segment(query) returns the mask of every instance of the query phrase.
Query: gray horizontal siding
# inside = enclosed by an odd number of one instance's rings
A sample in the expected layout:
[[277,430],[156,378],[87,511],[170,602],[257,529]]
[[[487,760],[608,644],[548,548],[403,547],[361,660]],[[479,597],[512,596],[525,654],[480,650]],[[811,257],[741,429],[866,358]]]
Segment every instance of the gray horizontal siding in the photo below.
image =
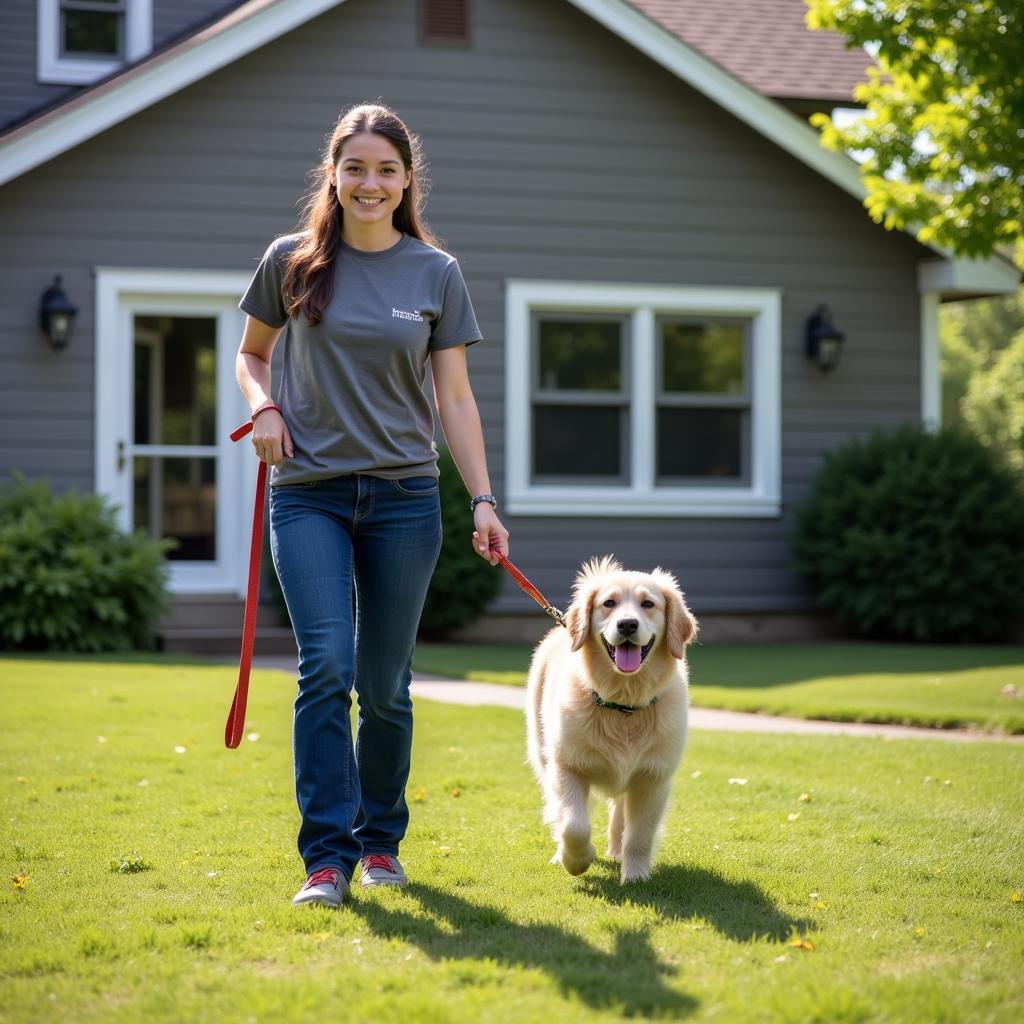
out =
[[[0,437],[0,464],[19,465],[69,483],[92,479],[92,268],[97,265],[252,270],[270,238],[293,229],[304,178],[341,106],[382,95],[422,137],[433,183],[427,210],[432,227],[460,259],[487,342],[469,353],[474,386],[483,417],[495,490],[504,491],[504,366],[504,289],[508,278],[770,287],[783,290],[783,516],[771,520],[660,519],[512,519],[513,557],[556,603],[564,604],[577,566],[594,554],[614,552],[630,566],[662,565],[676,571],[696,611],[786,611],[807,608],[807,596],[789,568],[788,540],[795,504],[805,495],[824,452],[877,426],[919,418],[917,261],[925,252],[911,240],[874,227],[858,203],[564,2],[548,0],[476,0],[472,48],[420,48],[410,5],[402,0],[352,0],[0,190],[0,307],[2,311],[0,401],[23,392],[17,416],[50,421],[33,449],[46,459],[29,461],[9,430]],[[81,308],[79,335],[68,352],[55,357],[34,333],[34,301],[56,271],[64,273],[68,292]],[[805,318],[823,300],[849,338],[840,370],[826,378],[805,363],[802,340]],[[533,603],[508,581],[496,609],[526,612]]]
[[[37,0],[5,0],[0,5],[0,132],[8,124],[21,120],[24,116],[81,90],[79,86],[40,83],[37,79]],[[157,48],[184,35],[194,26],[208,22],[210,18],[240,5],[240,0],[153,0],[153,47]]]
[[27,113],[75,92],[78,87],[44,84],[37,81],[37,5],[35,0],[5,0],[0,5],[0,132],[8,124],[21,118]]

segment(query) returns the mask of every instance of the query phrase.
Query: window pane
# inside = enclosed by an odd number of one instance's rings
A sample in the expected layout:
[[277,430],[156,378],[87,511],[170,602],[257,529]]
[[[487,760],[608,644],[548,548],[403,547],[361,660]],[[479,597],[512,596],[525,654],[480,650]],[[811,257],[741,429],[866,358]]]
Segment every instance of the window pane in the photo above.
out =
[[744,475],[743,456],[743,432],[747,416],[744,410],[726,409],[659,408],[657,416],[657,478],[704,477],[741,479]]
[[621,323],[617,321],[555,320],[545,318],[539,322],[539,387],[544,390],[589,390],[618,392],[622,386],[622,358]]
[[120,40],[121,14],[96,11],[74,10],[65,10],[63,14],[64,24],[63,40],[65,53],[93,54],[107,56],[119,56],[121,52]]
[[536,405],[533,417],[533,460],[534,476],[552,475],[556,476],[620,478],[625,475],[627,446],[628,442],[624,410],[620,407],[543,406]]
[[216,463],[214,458],[184,458],[136,457],[133,461],[133,494],[134,526],[155,538],[174,538],[179,545],[166,556],[171,560],[190,561],[214,560],[216,556],[215,534],[216,482]]
[[136,444],[215,445],[216,403],[216,320],[211,317],[135,316],[135,399],[134,415]]
[[662,323],[662,392],[717,393],[739,394],[744,392],[744,329],[740,324],[692,323]]

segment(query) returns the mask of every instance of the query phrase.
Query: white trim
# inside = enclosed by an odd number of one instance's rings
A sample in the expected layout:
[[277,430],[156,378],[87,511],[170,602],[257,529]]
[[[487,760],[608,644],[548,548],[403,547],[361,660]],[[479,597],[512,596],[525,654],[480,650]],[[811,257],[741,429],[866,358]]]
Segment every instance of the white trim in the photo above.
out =
[[918,279],[919,289],[922,294],[935,293],[946,299],[965,298],[995,294],[1015,294],[1021,284],[1021,273],[1010,262],[994,256],[984,260],[951,257],[945,260],[923,260],[918,265]]
[[857,163],[847,156],[823,148],[819,143],[819,134],[804,121],[777,103],[752,89],[623,0],[568,0],[575,6],[748,125],[858,199],[866,195]]
[[935,292],[926,292],[921,295],[920,308],[920,343],[921,421],[927,431],[937,431],[941,425],[941,384],[939,314],[939,295]]
[[[0,144],[0,185],[5,183],[335,7],[346,0],[250,0],[213,25],[96,91],[38,118],[11,132]],[[817,132],[794,114],[750,88],[623,0],[569,0],[569,2],[809,167],[860,200],[866,195],[856,162],[845,155],[822,148]],[[1015,290],[1021,278],[1007,261],[992,259],[975,263],[973,294],[1008,294]],[[945,259],[952,258],[948,250],[932,245],[932,250]],[[925,291],[942,289],[921,285]],[[42,6],[55,0],[37,0]]]
[[[251,280],[248,273],[208,271],[148,270],[96,267],[94,486],[97,493],[109,496],[118,506],[118,519],[122,529],[131,529],[131,512],[125,499],[131,482],[126,478],[133,448],[128,439],[132,377],[131,358],[125,358],[133,314],[144,310],[155,313],[198,313],[218,317],[216,447],[218,451],[217,562],[200,565],[171,562],[170,590],[175,593],[222,593],[230,590],[244,597],[247,530],[239,527],[251,518],[251,496],[255,491],[256,464],[246,445],[233,445],[228,438],[229,431],[247,418],[248,410],[234,382],[235,355],[245,321],[236,304]],[[146,454],[209,454],[210,447],[176,446],[146,446]],[[124,454],[124,466],[119,466],[119,452]]]
[[61,56],[60,21],[60,0],[37,0],[37,80],[42,83],[77,85],[89,85],[115,72],[124,65],[140,59],[152,50],[152,0],[126,0],[125,15],[125,60],[76,58]]
[[[506,479],[505,504],[511,515],[668,517],[777,517],[781,511],[781,296],[780,290],[721,287],[687,287],[606,283],[509,280],[506,284]],[[531,442],[531,315],[534,310],[600,311],[629,312],[632,318],[631,445],[631,482],[628,486],[540,485],[529,482]],[[735,315],[751,318],[751,483],[747,486],[654,487],[653,483],[654,329],[656,313]],[[637,410],[650,410],[650,415],[637,414]]]
[[242,57],[346,0],[251,0],[213,26],[196,34],[153,60],[128,71],[124,75],[78,101],[74,100],[10,133],[6,141],[0,143],[0,185],[20,175]]

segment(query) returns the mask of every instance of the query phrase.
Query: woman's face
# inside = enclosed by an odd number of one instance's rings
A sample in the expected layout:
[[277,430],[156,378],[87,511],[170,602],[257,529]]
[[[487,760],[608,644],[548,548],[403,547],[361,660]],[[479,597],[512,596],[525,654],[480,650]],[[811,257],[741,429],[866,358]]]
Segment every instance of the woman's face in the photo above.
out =
[[411,171],[405,168],[398,150],[386,137],[369,132],[361,132],[347,140],[343,146],[334,173],[335,186],[344,215],[368,226],[380,223],[389,224],[411,180]]

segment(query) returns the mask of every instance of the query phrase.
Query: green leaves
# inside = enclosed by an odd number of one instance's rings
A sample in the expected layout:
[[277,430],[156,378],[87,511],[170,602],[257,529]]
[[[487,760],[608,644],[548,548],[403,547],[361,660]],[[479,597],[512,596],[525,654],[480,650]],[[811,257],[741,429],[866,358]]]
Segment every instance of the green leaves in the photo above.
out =
[[152,647],[155,625],[165,603],[166,543],[139,534],[125,535],[118,529],[115,510],[100,496],[69,493],[54,495],[44,481],[30,482],[16,473],[12,483],[0,488],[0,649],[71,651],[118,651]]
[[855,92],[855,99],[866,107],[869,117],[841,128],[822,113],[811,118],[825,148],[866,155],[860,172],[868,193],[864,203],[872,218],[890,228],[917,227],[919,240],[947,247],[960,256],[983,257],[1020,237],[1024,220],[1024,10],[1013,0],[809,0],[808,26],[845,34],[848,47],[866,46],[877,55],[878,64]]
[[975,438],[948,430],[933,436],[908,427],[889,433],[877,432],[864,441],[855,441],[828,455],[807,501],[799,508],[793,543],[796,569],[807,577],[821,605],[862,634],[883,639],[950,641],[988,640],[1003,636],[1024,611],[1024,490],[1019,479]]

